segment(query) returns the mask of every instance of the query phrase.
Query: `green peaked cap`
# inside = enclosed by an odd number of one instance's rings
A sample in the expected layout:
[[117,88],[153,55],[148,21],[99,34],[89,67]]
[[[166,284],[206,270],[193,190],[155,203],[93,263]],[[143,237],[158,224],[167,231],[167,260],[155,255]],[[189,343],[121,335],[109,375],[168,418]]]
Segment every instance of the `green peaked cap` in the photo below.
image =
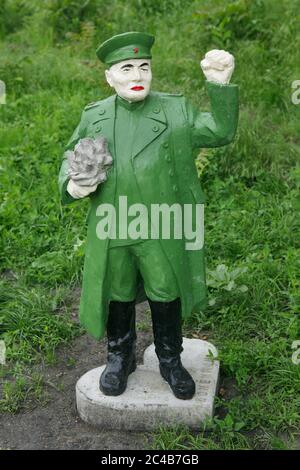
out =
[[128,59],[151,59],[151,48],[155,39],[152,35],[140,32],[126,32],[112,37],[104,42],[97,48],[96,53],[99,59],[104,63],[110,66],[121,61]]

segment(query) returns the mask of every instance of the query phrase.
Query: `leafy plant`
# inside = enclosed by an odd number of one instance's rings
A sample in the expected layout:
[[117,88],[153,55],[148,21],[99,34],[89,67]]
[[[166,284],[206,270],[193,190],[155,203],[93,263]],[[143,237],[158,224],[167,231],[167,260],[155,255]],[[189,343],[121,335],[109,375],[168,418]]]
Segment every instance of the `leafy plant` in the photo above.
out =
[[208,270],[208,274],[207,285],[212,288],[217,289],[223,289],[227,291],[237,290],[240,292],[246,292],[249,288],[243,284],[239,286],[237,282],[238,278],[246,272],[248,271],[246,267],[241,268],[237,268],[231,271],[229,271],[228,267],[223,264],[219,264],[215,270]]

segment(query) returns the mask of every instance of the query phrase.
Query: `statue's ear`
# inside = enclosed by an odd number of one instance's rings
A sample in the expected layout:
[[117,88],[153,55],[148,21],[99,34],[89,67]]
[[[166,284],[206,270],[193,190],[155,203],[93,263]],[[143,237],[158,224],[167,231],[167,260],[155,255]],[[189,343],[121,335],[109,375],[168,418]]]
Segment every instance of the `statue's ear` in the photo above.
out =
[[111,86],[109,87],[113,87],[111,75],[109,68],[108,70],[105,70],[105,74],[107,83]]

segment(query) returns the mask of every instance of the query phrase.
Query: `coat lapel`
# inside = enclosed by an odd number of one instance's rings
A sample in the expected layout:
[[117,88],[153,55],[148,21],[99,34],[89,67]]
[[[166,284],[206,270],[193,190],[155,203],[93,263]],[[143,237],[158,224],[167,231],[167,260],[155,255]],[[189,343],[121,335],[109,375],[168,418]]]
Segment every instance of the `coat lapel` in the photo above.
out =
[[[144,106],[141,112],[136,132],[136,137],[133,144],[132,158],[134,158],[141,153],[144,149],[146,147],[159,137],[167,128],[167,121],[165,113],[158,97],[151,93],[147,98]],[[98,106],[93,118],[90,131],[95,136],[102,135],[107,139],[111,153],[113,154],[115,149],[114,140],[115,105],[116,99],[116,95],[113,95],[104,101]]]
[[136,137],[133,145],[132,158],[134,158],[142,152],[144,148],[150,144],[162,134],[166,130],[167,126],[167,122],[165,114],[161,104],[158,98],[154,95],[150,94],[146,100],[145,105],[142,110],[136,132]]

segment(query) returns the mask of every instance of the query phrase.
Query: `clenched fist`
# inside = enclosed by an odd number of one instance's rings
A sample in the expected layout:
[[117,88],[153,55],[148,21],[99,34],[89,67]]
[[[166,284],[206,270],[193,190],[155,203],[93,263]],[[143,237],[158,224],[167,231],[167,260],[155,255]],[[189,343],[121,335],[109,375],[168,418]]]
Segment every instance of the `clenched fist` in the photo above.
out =
[[203,72],[207,80],[213,82],[221,84],[229,84],[232,74],[234,70],[234,57],[229,53],[223,50],[215,50],[210,51],[206,53],[205,57],[200,63]]

